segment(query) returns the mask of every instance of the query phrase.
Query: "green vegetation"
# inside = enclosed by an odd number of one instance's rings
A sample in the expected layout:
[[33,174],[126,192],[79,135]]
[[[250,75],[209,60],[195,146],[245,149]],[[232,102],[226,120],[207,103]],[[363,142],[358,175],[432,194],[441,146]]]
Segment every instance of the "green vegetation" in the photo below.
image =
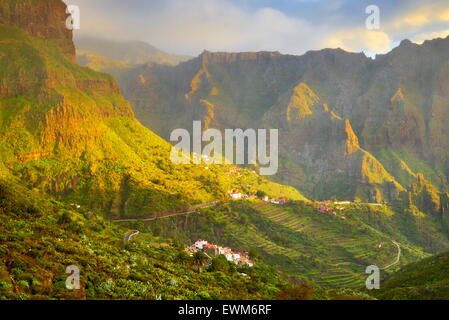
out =
[[[227,128],[277,128],[281,137],[279,169],[274,181],[296,187],[308,198],[323,200],[334,198],[352,200],[359,199],[365,202],[394,202],[408,189],[419,173],[423,173],[428,182],[437,188],[439,192],[445,192],[449,183],[448,155],[449,145],[447,124],[449,120],[447,109],[448,93],[440,88],[446,88],[449,56],[447,40],[439,39],[417,46],[402,45],[379,60],[372,60],[363,55],[328,49],[311,52],[303,56],[283,55],[277,52],[231,53],[205,51],[198,57],[174,67],[151,65],[126,70],[117,76],[125,95],[131,102],[138,118],[146,126],[167,139],[174,128],[190,128],[192,116],[203,121],[207,126],[223,130]],[[426,76],[425,85],[419,80]],[[148,82],[140,81],[141,77]]]
[[[130,69],[123,73],[144,87],[158,82],[159,74],[175,67],[148,65],[133,70],[125,63],[87,53],[89,69],[75,64],[70,34],[63,26],[51,25],[33,34],[39,22],[26,20],[29,6],[43,4],[65,17],[63,3],[40,0],[23,0],[18,4],[11,0],[0,3],[0,13],[26,14],[10,24],[29,23],[27,27],[0,25],[0,299],[370,299],[360,291],[366,277],[365,267],[373,264],[385,269],[387,276],[383,289],[377,293],[380,298],[447,298],[446,254],[426,259],[393,273],[406,264],[449,249],[448,228],[449,195],[443,191],[446,181],[437,182],[440,173],[447,171],[443,140],[430,139],[429,145],[439,145],[434,167],[412,151],[423,144],[422,129],[426,120],[420,114],[420,99],[415,85],[408,83],[393,96],[385,126],[378,126],[376,118],[366,125],[339,116],[336,109],[323,102],[338,94],[338,86],[329,87],[297,66],[296,57],[283,64],[279,53],[214,54],[206,52],[191,63],[201,62],[199,69],[181,66],[191,74],[169,78],[188,82],[176,84],[173,92],[161,78],[159,90],[149,87],[147,93],[163,95],[149,97],[154,112],[135,110],[157,128],[166,130],[191,118],[189,111],[201,113],[206,126],[246,127],[255,123],[284,128],[281,150],[285,151],[278,181],[283,180],[321,198],[357,199],[356,203],[338,204],[309,201],[296,189],[275,183],[259,176],[252,169],[228,165],[174,165],[170,160],[171,145],[139,123],[112,76],[92,70]],[[211,258],[199,251],[190,257],[183,248],[199,238],[247,252],[256,263],[252,268],[233,265],[222,256]],[[137,220],[112,223],[107,218],[137,218],[218,200],[220,206],[201,209],[197,213],[161,218],[143,223]],[[253,195],[288,199],[288,204],[282,206],[255,200],[227,201],[231,189]],[[377,145],[388,137],[388,145],[402,144],[407,134],[416,137],[404,150],[380,149],[376,153],[381,162],[359,146]],[[66,266],[77,265],[81,271],[81,290],[66,290]],[[346,71],[339,63],[339,67],[325,67],[326,75],[342,77]],[[164,114],[172,103],[184,111],[180,117]],[[429,120],[428,127],[433,137],[440,134],[439,123]],[[388,91],[375,84],[363,101],[372,101],[370,95]],[[431,111],[444,120],[441,106],[436,102]],[[140,232],[127,242],[125,236],[136,229]],[[267,69],[263,64],[274,59],[279,61]],[[224,67],[237,61],[242,64],[235,68]],[[356,101],[342,99],[350,105],[360,105]],[[305,72],[298,83],[297,72]],[[336,58],[343,53],[330,51]]]
[[[56,41],[34,38],[17,28],[0,25],[0,152],[0,172],[2,176],[0,191],[0,298],[15,299],[59,298],[66,299],[154,299],[158,297],[165,299],[271,299],[290,286],[275,270],[261,263],[250,269],[223,268],[214,264],[210,270],[203,270],[200,257],[183,257],[183,247],[157,245],[165,241],[147,233],[141,234],[130,243],[123,244],[123,237],[128,231],[107,222],[104,217],[144,216],[150,213],[183,208],[191,204],[224,199],[230,189],[248,192],[265,192],[272,197],[284,197],[297,200],[305,198],[293,188],[283,188],[246,169],[230,166],[174,166],[170,160],[170,145],[162,139],[138,123],[111,76],[78,66],[62,53]],[[82,290],[68,291],[65,287],[65,268],[73,263],[81,268]],[[246,273],[249,278],[243,278],[240,272]]]
[[[246,169],[230,166],[175,166],[170,160],[171,145],[142,126],[134,117],[129,105],[121,96],[117,86],[111,76],[95,72],[91,69],[78,66],[61,54],[59,47],[51,40],[34,39],[16,28],[0,26],[1,41],[0,54],[0,68],[6,70],[1,76],[3,85],[9,90],[17,90],[16,81],[22,81],[29,86],[18,92],[10,92],[0,99],[0,160],[11,174],[18,177],[28,186],[57,196],[62,201],[75,203],[102,211],[105,216],[116,217],[143,216],[155,212],[179,209],[191,204],[224,199],[232,189],[254,192],[264,190],[273,197],[285,197],[293,199],[305,199],[295,189],[279,186]],[[25,81],[23,74],[33,75]]]
[[381,290],[374,293],[379,299],[412,300],[445,300],[449,299],[449,275],[447,271],[447,267],[449,262],[449,253],[445,253],[430,257],[418,262],[412,263],[404,267],[399,271],[386,278],[381,281]]
[[[155,299],[159,297],[165,299],[274,299],[278,294],[291,286],[272,268],[260,263],[254,268],[220,267],[215,261],[211,267],[199,272],[197,267],[203,265],[204,257],[188,257],[181,246],[163,244],[167,241],[148,233],[141,233],[130,242],[124,243],[123,237],[130,231],[108,222],[96,213],[78,210],[42,195],[27,190],[13,183],[9,183],[2,181],[0,188],[0,299]],[[65,284],[67,277],[64,270],[70,265],[79,266],[81,273],[81,289],[72,291],[66,289]],[[242,277],[241,272],[247,273],[248,277]]]
[[111,72],[118,69],[124,69],[131,68],[132,66],[124,62],[97,55],[93,53],[81,51],[77,51],[77,62],[81,65],[89,68],[96,71],[103,72]]
[[[399,264],[389,268],[386,272],[393,272],[400,266],[427,256],[429,252],[434,252],[449,249],[449,242],[436,220],[422,214],[418,217],[398,211],[386,206],[378,206],[359,204],[350,205],[336,215],[318,211],[312,204],[304,202],[295,202],[282,206],[278,206],[259,201],[254,202],[239,201],[227,203],[221,206],[201,210],[200,213],[183,216],[163,218],[145,223],[144,229],[156,235],[171,238],[180,243],[187,245],[198,239],[204,239],[244,251],[252,252],[265,263],[274,266],[287,274],[314,282],[320,286],[328,288],[360,288],[366,279],[365,268],[372,263],[382,268],[394,262],[399,251],[393,241],[400,241],[402,252]],[[136,228],[136,222],[125,222],[131,228]],[[333,210],[340,206],[335,205]]]

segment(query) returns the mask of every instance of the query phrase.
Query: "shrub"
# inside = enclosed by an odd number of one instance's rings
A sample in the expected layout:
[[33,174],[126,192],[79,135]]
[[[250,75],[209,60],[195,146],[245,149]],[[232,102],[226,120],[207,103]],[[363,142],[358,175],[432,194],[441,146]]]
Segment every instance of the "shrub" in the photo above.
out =
[[208,292],[202,291],[198,293],[197,296],[199,298],[202,300],[210,300],[211,298],[211,297]]

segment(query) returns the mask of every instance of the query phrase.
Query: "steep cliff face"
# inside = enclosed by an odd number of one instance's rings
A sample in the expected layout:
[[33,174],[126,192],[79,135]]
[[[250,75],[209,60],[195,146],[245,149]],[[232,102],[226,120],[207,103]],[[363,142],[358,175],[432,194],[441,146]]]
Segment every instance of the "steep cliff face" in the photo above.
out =
[[66,20],[68,16],[66,12],[66,6],[62,1],[58,0],[45,1],[39,0],[2,0],[0,3],[0,23],[5,25],[19,27],[28,34],[36,38],[53,40],[57,42],[63,53],[73,61],[75,58],[75,48],[72,39],[72,32],[66,28]]
[[[281,153],[289,155],[282,163],[279,177],[283,179],[320,199],[328,199],[335,197],[350,199],[359,198],[370,202],[395,201],[404,189],[385,169],[377,159],[360,147],[359,139],[353,129],[350,120],[341,117],[325,103],[320,98],[305,82],[301,82],[279,100],[264,116],[262,123],[264,127],[280,128]],[[290,177],[295,177],[296,181]]]
[[[449,64],[449,39],[436,39],[419,46],[406,40],[390,53],[373,60],[363,55],[328,49],[310,52],[302,56],[293,56],[270,52],[248,53],[214,53],[206,51],[197,58],[174,67],[147,66],[117,74],[125,96],[130,100],[138,118],[146,125],[165,137],[176,127],[190,128],[192,119],[202,120],[218,128],[252,128],[270,125],[280,130],[285,149],[281,150],[281,170],[278,179],[308,191],[310,197],[321,198],[329,195],[359,197],[359,189],[364,189],[362,199],[392,199],[391,195],[410,186],[415,180],[417,173],[423,173],[428,181],[443,191],[449,182],[449,144],[447,123],[449,105],[447,68]],[[302,168],[307,163],[337,163],[351,155],[355,158],[358,153],[364,154],[356,163],[329,166],[328,173],[337,181],[342,181],[354,187],[351,192],[340,192],[346,189],[337,183],[326,192],[313,187],[320,181],[315,171]],[[389,186],[380,188],[383,195],[379,196],[378,181]],[[310,155],[308,159],[298,157],[298,153]],[[311,144],[317,146],[315,152],[310,151]],[[208,102],[209,109],[204,107],[204,101]],[[377,181],[374,186],[366,181]]]

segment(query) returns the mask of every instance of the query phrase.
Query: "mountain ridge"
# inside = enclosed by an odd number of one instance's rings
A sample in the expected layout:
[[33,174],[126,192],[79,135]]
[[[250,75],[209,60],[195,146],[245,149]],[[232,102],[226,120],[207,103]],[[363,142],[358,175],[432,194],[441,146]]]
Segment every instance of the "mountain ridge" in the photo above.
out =
[[88,36],[80,36],[74,38],[74,43],[78,51],[79,51],[78,56],[79,61],[83,62],[80,58],[88,59],[89,57],[82,53],[83,52],[94,54],[121,62],[130,65],[138,65],[150,63],[155,63],[171,65],[176,65],[193,57],[186,55],[171,54],[157,48],[143,41],[119,41],[96,37]]
[[[277,52],[253,52],[231,53],[205,51],[196,58],[174,67],[150,66],[142,67],[116,74],[125,96],[130,101],[137,116],[144,125],[167,137],[171,128],[184,127],[189,128],[188,123],[194,120],[203,120],[207,127],[226,128],[251,128],[276,123],[284,137],[291,135],[292,124],[279,125],[278,114],[269,110],[281,103],[288,104],[296,97],[289,92],[301,83],[306,83],[326,108],[330,108],[334,116],[348,120],[360,146],[388,172],[385,176],[399,177],[400,181],[395,182],[399,191],[406,189],[414,180],[412,175],[421,172],[443,192],[449,176],[445,163],[446,154],[444,150],[449,144],[445,138],[444,111],[446,107],[440,96],[448,92],[434,93],[441,90],[437,83],[438,66],[449,60],[449,45],[446,37],[418,45],[405,41],[388,54],[380,55],[375,59],[368,58],[362,53],[349,53],[339,49],[328,49],[308,52],[302,56],[284,55]],[[281,174],[276,181],[282,181],[305,191],[309,198],[345,197],[337,183],[332,192],[313,191],[300,181],[291,182],[287,174]],[[398,196],[391,198],[384,186],[380,196],[372,196],[381,190],[374,185],[359,194],[356,190],[349,198],[360,197],[365,200],[374,201],[381,199],[388,201],[399,200]],[[296,98],[296,105],[308,115],[307,94]],[[353,183],[363,185],[367,180],[350,178],[352,171],[340,166],[335,172],[343,171]],[[304,164],[292,152],[288,152],[288,167]],[[308,175],[305,169],[297,168],[298,174],[303,178]],[[319,141],[326,141],[324,131],[316,133],[323,136]],[[170,119],[170,114],[180,114],[177,119]],[[138,78],[147,79],[145,83],[136,83]],[[291,148],[297,142],[288,139]],[[314,160],[318,162],[324,160],[315,155]],[[300,144],[293,147],[297,150],[303,148]],[[418,76],[421,71],[426,73],[422,78]],[[429,105],[435,116],[430,116]],[[433,80],[421,83],[424,78]],[[399,163],[406,164],[407,170]],[[331,130],[332,135],[340,136]],[[169,124],[161,127],[160,123]]]

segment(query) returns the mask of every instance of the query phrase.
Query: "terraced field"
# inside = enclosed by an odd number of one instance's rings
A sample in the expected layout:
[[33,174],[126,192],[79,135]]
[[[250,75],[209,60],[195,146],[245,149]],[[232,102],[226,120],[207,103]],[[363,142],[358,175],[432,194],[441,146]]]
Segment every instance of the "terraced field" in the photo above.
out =
[[292,258],[296,258],[301,255],[296,250],[279,245],[268,238],[264,236],[264,234],[253,229],[251,230],[244,230],[241,225],[229,223],[229,216],[225,215],[221,215],[214,220],[218,222],[225,223],[227,227],[226,227],[231,233],[240,235],[239,240],[242,246],[246,246],[251,247],[256,243],[258,247],[262,249],[268,253],[272,255],[280,254]]
[[322,286],[336,288],[355,288],[362,287],[368,275],[365,272],[367,266],[375,265],[381,268],[394,262],[398,254],[398,248],[392,241],[400,241],[405,254],[401,256],[401,263],[409,262],[417,259],[419,255],[415,249],[402,239],[394,239],[365,223],[363,208],[355,206],[340,213],[336,216],[318,211],[307,203],[297,202],[282,206],[260,201],[232,201],[216,207],[202,209],[198,213],[146,222],[149,231],[159,236],[178,239],[186,244],[199,239],[203,239],[242,251],[256,250],[264,262],[290,275],[310,279]]
[[275,223],[313,239],[318,245],[328,249],[329,254],[324,258],[328,264],[328,269],[324,271],[312,271],[305,275],[315,280],[317,284],[330,287],[349,288],[355,288],[363,286],[366,278],[365,267],[372,264],[382,266],[393,260],[395,256],[395,247],[391,240],[373,229],[363,224],[357,223],[316,211],[313,215],[294,213],[287,207],[275,205],[265,202],[257,202],[253,204],[253,208]]

